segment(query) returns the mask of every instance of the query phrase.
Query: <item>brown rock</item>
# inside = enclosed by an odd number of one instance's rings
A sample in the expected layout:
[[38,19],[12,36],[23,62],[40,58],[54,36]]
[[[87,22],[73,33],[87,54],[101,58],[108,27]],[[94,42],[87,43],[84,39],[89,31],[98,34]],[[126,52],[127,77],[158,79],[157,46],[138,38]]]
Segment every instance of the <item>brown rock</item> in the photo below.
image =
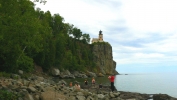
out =
[[41,99],[42,100],[65,100],[66,98],[66,96],[58,93],[59,92],[49,91],[45,91],[47,92],[42,92],[40,97]]

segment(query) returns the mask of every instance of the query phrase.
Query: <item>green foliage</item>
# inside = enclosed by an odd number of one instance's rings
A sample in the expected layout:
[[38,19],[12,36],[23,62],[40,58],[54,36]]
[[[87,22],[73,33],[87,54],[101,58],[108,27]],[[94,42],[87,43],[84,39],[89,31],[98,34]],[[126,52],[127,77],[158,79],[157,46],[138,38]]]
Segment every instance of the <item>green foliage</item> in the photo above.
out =
[[13,79],[18,80],[20,78],[18,76],[14,76]]
[[109,43],[110,42],[95,42],[91,45],[96,45],[105,44],[111,46]]
[[89,44],[90,40],[90,35],[88,34],[82,34],[82,39],[83,43],[85,43]]
[[17,61],[17,63],[18,69],[23,70],[27,72],[31,72],[34,68],[32,67],[34,67],[33,63],[33,59],[27,56],[24,55],[20,57]]
[[13,93],[14,92],[10,92],[6,90],[0,90],[0,100],[18,100],[19,97],[21,97],[21,95]]
[[[48,71],[52,67],[56,67],[60,69],[79,70],[90,70],[96,66],[93,60],[92,47],[89,43],[90,42],[90,38],[89,34],[82,34],[82,31],[78,28],[74,27],[74,25],[68,23],[64,23],[64,18],[58,14],[51,15],[50,11],[44,12],[40,8],[34,9],[34,3],[29,0],[0,0],[0,52],[0,70],[8,72],[16,72],[20,69],[25,72],[29,72],[33,71],[34,67],[33,62],[43,67],[44,71]],[[46,3],[46,0],[34,0],[37,2]]]
[[39,2],[44,4],[45,5],[47,1],[45,0],[34,0],[34,2]]
[[75,29],[74,27],[72,33],[75,39],[81,39],[79,38],[83,35],[82,34],[81,30],[75,27]]
[[21,78],[27,79],[32,75],[29,73],[23,73],[23,75],[21,75]]
[[[40,22],[35,18],[38,17],[33,14],[35,12],[33,3],[27,0],[10,0],[7,2],[6,0],[2,0],[2,9],[0,9],[1,15],[2,15],[1,22],[2,22],[1,25],[0,35],[3,37],[0,41],[1,54],[0,58],[1,58],[3,62],[2,64],[3,64],[1,68],[2,70],[14,72],[15,71],[21,66],[18,66],[23,64],[21,63],[28,64],[33,63],[32,60],[28,60],[31,58],[32,59],[34,53],[38,53],[42,49],[42,45],[40,43],[42,39],[41,36],[41,34],[39,34],[40,30]],[[25,70],[23,71],[29,71],[29,69]],[[19,59],[20,56],[23,59]],[[24,60],[22,61],[18,62],[20,61],[18,60]]]
[[0,72],[0,77],[6,77],[8,78],[12,75],[10,73],[2,72]]

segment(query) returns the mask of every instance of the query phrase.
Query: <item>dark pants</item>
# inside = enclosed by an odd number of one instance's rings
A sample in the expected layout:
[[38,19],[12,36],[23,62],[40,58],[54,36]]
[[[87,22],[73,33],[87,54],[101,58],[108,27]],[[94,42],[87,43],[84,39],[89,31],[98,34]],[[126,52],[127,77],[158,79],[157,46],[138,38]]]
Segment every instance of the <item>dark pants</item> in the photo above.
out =
[[111,82],[111,87],[112,93],[114,91],[115,87],[114,86],[114,82]]

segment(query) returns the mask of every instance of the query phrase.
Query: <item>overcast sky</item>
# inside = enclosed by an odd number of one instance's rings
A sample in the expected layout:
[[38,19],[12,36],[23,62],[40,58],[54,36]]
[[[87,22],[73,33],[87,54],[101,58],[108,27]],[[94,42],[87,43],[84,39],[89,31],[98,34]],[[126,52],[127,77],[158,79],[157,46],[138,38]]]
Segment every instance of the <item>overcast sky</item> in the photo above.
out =
[[108,42],[112,45],[113,53],[113,58],[117,63],[117,69],[119,73],[131,73],[138,72],[136,73],[153,72],[177,72],[177,0],[47,0],[47,3],[44,5],[36,5],[44,11],[48,10],[53,14],[59,14],[64,18],[66,23],[72,24],[81,29],[83,33],[91,34],[90,35],[91,38],[97,38],[99,30],[103,30],[103,37],[104,41]]

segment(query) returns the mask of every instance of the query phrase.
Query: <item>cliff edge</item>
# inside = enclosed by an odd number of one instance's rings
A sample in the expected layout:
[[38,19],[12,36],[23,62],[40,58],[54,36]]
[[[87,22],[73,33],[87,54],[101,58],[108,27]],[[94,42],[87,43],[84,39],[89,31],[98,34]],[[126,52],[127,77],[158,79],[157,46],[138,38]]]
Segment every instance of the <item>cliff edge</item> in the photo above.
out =
[[112,46],[107,42],[97,42],[99,43],[94,43],[93,46],[93,60],[95,61],[96,65],[97,71],[103,74],[108,74],[106,75],[115,74],[119,74],[115,69],[116,67],[116,63],[113,59],[112,50]]

